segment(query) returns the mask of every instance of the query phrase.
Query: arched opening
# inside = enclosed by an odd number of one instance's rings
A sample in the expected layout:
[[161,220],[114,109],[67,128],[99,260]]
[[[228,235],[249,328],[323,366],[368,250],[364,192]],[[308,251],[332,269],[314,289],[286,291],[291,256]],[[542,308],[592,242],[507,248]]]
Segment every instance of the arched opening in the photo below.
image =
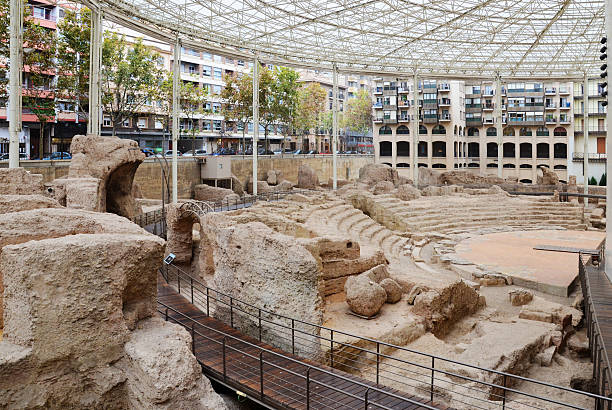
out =
[[531,184],[532,182],[532,180],[528,179],[521,179],[520,182],[522,183]]
[[458,155],[458,143],[456,142],[454,142],[454,157],[457,157]]
[[420,141],[418,144],[418,156],[421,157],[426,157],[428,156],[428,152],[427,143],[426,141]]
[[469,129],[468,127],[467,134],[469,136],[479,136],[479,131],[478,129],[474,127],[470,127]]
[[487,168],[498,168],[498,164],[496,163],[489,163],[488,165],[487,163]]
[[458,128],[456,124],[454,127],[454,135],[458,135]]
[[549,158],[550,156],[549,148],[549,144],[547,143],[538,143],[536,147],[536,157],[539,158]]
[[567,144],[563,143],[555,143],[553,148],[554,152],[554,158],[557,159],[563,159],[567,158]]
[[432,157],[445,157],[446,155],[446,143],[443,141],[434,141],[432,144]]
[[389,141],[380,141],[379,144],[380,152],[380,156],[383,157],[388,157],[392,156],[392,143]]
[[132,192],[134,176],[140,163],[130,162],[119,166],[109,173],[104,184],[105,194],[105,204],[104,208],[106,212],[113,213],[131,219],[135,216],[135,209],[136,205]]
[[549,136],[549,129],[545,127],[539,127],[536,131],[536,136]]
[[410,166],[410,164],[406,163],[399,163],[395,166],[397,166],[397,168],[409,168]]
[[383,165],[388,165],[386,166],[392,167],[392,164],[387,162],[382,162]]
[[432,165],[432,168],[446,168],[446,165],[445,164],[437,163]]
[[419,128],[419,134],[422,135],[427,135],[427,129],[424,125],[420,125]]
[[531,169],[532,167],[532,165],[530,164],[520,164],[519,168],[524,169]]
[[563,127],[556,127],[553,132],[553,135],[556,136],[567,136],[567,130]]
[[421,167],[426,168],[428,168],[428,165],[425,163],[418,163],[418,167],[421,168]]
[[476,158],[479,157],[480,153],[479,152],[479,143],[475,142],[471,142],[469,143],[468,144],[468,157]]
[[503,136],[515,136],[515,132],[513,128],[509,127],[505,127],[503,131]]
[[469,163],[467,167],[470,168],[478,168],[481,166],[477,163]]
[[407,127],[408,126],[402,125],[397,128],[396,133],[398,135],[406,135],[410,134],[409,128]]
[[498,154],[498,147],[497,143],[491,142],[489,143],[487,143],[487,157],[490,158],[497,158]]
[[459,126],[459,136],[463,136],[464,134],[464,128],[461,126]]
[[497,136],[497,129],[494,127],[489,127],[488,129],[487,127],[486,134],[488,136]]
[[166,253],[173,253],[175,256],[174,263],[181,265],[190,266],[193,258],[193,233],[194,225],[199,226],[199,219],[194,212],[188,210],[184,210],[178,205],[172,204],[167,210],[167,240]]
[[520,158],[531,158],[532,156],[532,144],[530,143],[521,143],[520,146]]
[[531,129],[526,127],[522,127],[519,132],[519,136],[532,136],[532,131]]
[[567,166],[565,165],[556,165],[552,168],[556,170],[566,170],[567,168]]
[[410,143],[405,141],[401,141],[397,142],[397,156],[410,156]]
[[515,164],[507,163],[509,164],[505,164],[504,163],[503,168],[516,168]]
[[515,144],[513,143],[504,143],[503,146],[503,157],[506,158],[514,158],[516,155],[515,148]]
[[440,124],[437,124],[432,130],[432,134],[435,135],[444,135],[446,134],[446,130],[444,126]]
[[384,126],[379,129],[379,135],[391,135],[392,133],[392,131],[390,127],[388,126]]

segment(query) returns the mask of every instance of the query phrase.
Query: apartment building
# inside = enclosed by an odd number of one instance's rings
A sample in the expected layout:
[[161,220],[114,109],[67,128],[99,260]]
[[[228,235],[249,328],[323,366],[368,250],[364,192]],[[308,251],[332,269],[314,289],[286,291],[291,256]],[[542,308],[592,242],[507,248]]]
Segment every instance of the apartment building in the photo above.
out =
[[576,175],[578,183],[582,183],[584,179],[584,130],[588,128],[588,174],[593,177],[599,182],[602,176],[606,171],[606,162],[607,158],[606,147],[607,121],[607,107],[603,105],[607,98],[601,97],[605,80],[598,77],[588,79],[588,102],[587,106],[588,120],[585,128],[584,113],[584,83],[575,83],[573,90],[574,105],[573,109],[574,121],[574,138],[570,140],[569,151],[571,155],[569,166],[569,175]]
[[[385,163],[397,169],[401,175],[410,176],[411,156],[416,154],[419,167],[446,169],[462,168],[466,166],[465,155],[467,145],[464,135],[466,125],[464,109],[464,84],[459,81],[424,80],[419,82],[418,89],[414,90],[413,81],[404,79],[382,78],[377,79],[373,94],[374,150],[376,162]],[[418,144],[416,148],[412,146],[413,121],[418,121],[419,127]],[[415,101],[419,108],[419,118],[414,118],[412,111]]]
[[[55,151],[68,151],[72,135],[85,133],[86,129],[86,122],[84,118],[79,118],[75,111],[74,102],[58,98],[53,92],[53,85],[57,79],[55,69],[44,74],[47,78],[44,85],[34,84],[31,79],[29,67],[25,66],[22,79],[24,95],[35,95],[39,98],[51,99],[56,101],[56,114],[47,122],[41,136],[41,128],[39,119],[31,109],[24,106],[22,112],[23,129],[19,136],[19,152],[32,159],[42,158]],[[56,32],[58,19],[63,17],[63,7],[71,7],[66,4],[60,7],[55,3],[44,0],[29,0],[28,5],[33,20],[44,29]],[[9,137],[6,102],[0,109],[0,153],[7,153],[9,148]],[[36,52],[35,48],[29,52]]]
[[[501,91],[502,133],[501,139],[502,163],[498,163],[498,140],[495,113],[495,86],[493,82],[476,82],[423,80],[419,85],[419,143],[417,148],[418,166],[446,169],[462,168],[485,175],[490,174],[497,175],[500,165],[503,177],[515,177],[526,184],[537,181],[537,168],[543,166],[553,169],[564,182],[568,179],[568,152],[574,134],[573,121],[573,82],[523,82],[503,83]],[[411,106],[414,102],[414,96],[411,90],[411,82],[387,80],[382,79],[374,92],[375,106],[374,132],[376,160],[401,169],[410,167],[411,141],[409,124],[413,120]]]

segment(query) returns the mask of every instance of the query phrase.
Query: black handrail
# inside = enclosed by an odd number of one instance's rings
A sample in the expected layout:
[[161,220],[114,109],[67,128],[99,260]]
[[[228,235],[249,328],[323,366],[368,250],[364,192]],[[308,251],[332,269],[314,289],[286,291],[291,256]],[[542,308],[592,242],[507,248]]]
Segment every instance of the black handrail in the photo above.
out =
[[[236,336],[206,325],[159,301],[157,303],[166,309],[158,310],[159,313],[164,316],[167,321],[172,320],[189,330],[192,335],[192,352],[195,352],[197,348],[195,334],[214,343],[222,344],[224,353],[222,360],[223,369],[227,368],[227,363],[225,351],[229,349],[236,351],[243,355],[259,361],[260,365],[260,399],[264,398],[263,367],[264,364],[280,369],[290,374],[304,379],[309,384],[317,384],[356,399],[363,400],[365,404],[375,405],[380,408],[392,410],[390,408],[376,403],[368,399],[368,391],[374,391],[396,399],[428,409],[435,410],[436,408],[428,405],[364,383],[354,379],[346,377],[339,373],[333,372],[319,366],[308,364],[294,358],[246,341]],[[310,377],[310,373],[313,369],[321,373],[325,374],[341,381],[348,382],[358,385],[366,389],[366,393],[363,398],[354,394],[344,391],[330,384],[322,382]],[[283,359],[295,364],[300,364],[308,368],[306,376],[287,368],[263,359],[263,353]],[[260,353],[255,356],[228,344],[227,339],[232,339],[244,345],[257,349]],[[196,330],[195,325],[223,336],[222,343]],[[191,322],[191,327],[174,319],[168,315],[168,310],[172,311]],[[310,390],[308,385],[307,391]],[[311,400],[307,400],[307,404]]]
[[[591,295],[591,289],[589,277],[586,266],[583,259],[583,254],[579,253],[578,261],[579,275],[584,302],[585,320],[589,342],[589,348],[593,365],[593,375],[598,393],[601,395],[612,396],[612,369],[602,336],[603,334],[598,323],[596,310]],[[599,265],[598,269],[602,269],[605,265],[604,254],[605,245],[601,245],[599,256]],[[595,410],[602,410],[604,407],[604,403],[597,399]],[[608,400],[607,405],[608,410],[612,409],[612,403]],[[591,255],[587,263],[592,264],[593,259]]]
[[[454,382],[439,379],[436,386],[434,374],[444,375],[490,388],[489,397],[502,401],[502,408],[506,408],[507,394],[511,393],[575,409],[582,407],[510,388],[509,383],[518,381],[536,384],[559,391],[564,391],[592,399],[597,402],[606,402],[612,407],[612,399],[599,395],[581,391],[491,369],[481,367],[414,350],[369,338],[355,335],[271,312],[235,298],[227,294],[208,287],[175,265],[165,265],[160,271],[168,283],[171,283],[174,276],[180,294],[181,280],[189,284],[192,303],[206,305],[206,315],[211,315],[210,301],[229,309],[230,323],[234,327],[234,315],[243,314],[257,322],[258,339],[262,341],[262,324],[272,325],[291,333],[291,347],[292,353],[305,346],[296,341],[296,337],[311,342],[318,340],[318,350],[322,341],[330,344],[329,361],[332,367],[358,369],[346,363],[348,361],[359,363],[361,359],[368,360],[372,365],[376,364],[376,379],[377,383],[384,379],[410,386],[407,382],[391,376],[406,377],[396,371],[410,372],[421,376],[428,375],[429,392],[433,401],[435,388],[444,389],[439,383],[446,383],[469,390],[479,390]],[[493,375],[496,380],[501,380],[502,384],[480,380],[439,368],[435,368],[436,360],[486,372]],[[382,352],[382,348],[402,351],[430,358],[432,364],[429,366],[397,358]],[[348,336],[376,345],[376,351],[334,339],[334,334]],[[295,326],[296,323],[312,329],[312,334]],[[408,369],[404,366],[412,366],[427,372],[423,373]],[[283,319],[292,324],[286,325],[273,320],[272,318]],[[359,358],[360,354],[373,355],[376,359]],[[342,348],[353,349],[359,352],[358,354],[342,351]],[[394,362],[405,367],[382,362],[383,360]],[[322,336],[321,331],[329,332],[329,337]],[[355,356],[359,359],[346,358],[346,354]],[[270,341],[270,343],[278,342],[278,337]],[[422,386],[412,386],[424,391]]]

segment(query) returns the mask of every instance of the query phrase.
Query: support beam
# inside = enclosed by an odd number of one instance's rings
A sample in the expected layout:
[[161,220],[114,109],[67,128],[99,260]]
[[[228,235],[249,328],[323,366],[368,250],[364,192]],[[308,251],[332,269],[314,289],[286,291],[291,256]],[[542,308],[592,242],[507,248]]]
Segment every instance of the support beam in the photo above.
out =
[[418,83],[419,78],[416,69],[413,78],[413,97],[414,99],[412,109],[412,118],[412,149],[411,154],[412,164],[411,162],[413,184],[416,186],[418,185],[418,154],[419,132],[419,111],[418,104],[419,100]]
[[9,168],[19,168],[19,135],[22,130],[22,77],[23,53],[23,38],[22,34],[23,20],[23,3],[19,0],[10,0],[10,62],[9,85],[9,111],[8,115],[9,125]]
[[181,47],[180,38],[177,36],[174,48],[173,73],[172,102],[172,203],[177,203],[178,199],[178,146],[179,133],[180,131],[179,125],[180,95],[180,65]]
[[91,11],[90,49],[89,88],[89,109],[88,134],[100,135],[101,131],[101,82],[100,75],[102,55],[102,15],[101,11],[94,8]]
[[253,195],[257,195],[258,167],[257,159],[258,153],[259,127],[259,59],[257,54],[255,55],[253,67],[253,132],[252,155],[253,164],[252,165],[253,170],[252,181],[252,190]]
[[338,72],[337,67],[334,63],[333,70],[333,102],[332,119],[333,123],[332,148],[333,172],[333,190],[337,190],[337,152],[338,130]]
[[498,177],[503,177],[503,148],[502,137],[503,133],[502,112],[502,91],[501,78],[499,74],[497,74],[495,80],[495,102],[494,113],[496,128],[497,139],[498,153]]
[[[586,71],[584,75],[583,94],[583,134],[584,140],[583,147],[584,159],[583,163],[584,171],[584,194],[588,194],[589,163],[588,156],[589,151],[588,146],[589,135],[588,122],[588,76]],[[584,197],[584,206],[585,212],[588,205],[588,197]]]
[[[605,268],[606,273],[609,279],[612,280],[612,223],[606,223]],[[605,14],[605,30],[608,41],[612,38],[612,0],[606,0],[605,5],[606,9]],[[612,111],[608,105],[607,114],[606,147],[606,152],[608,156],[612,152]],[[606,184],[606,196],[607,200],[612,198],[612,160],[608,159],[606,162]],[[612,221],[612,207],[606,206],[606,221]],[[608,85],[608,90],[611,88]],[[608,76],[608,82],[610,81]]]

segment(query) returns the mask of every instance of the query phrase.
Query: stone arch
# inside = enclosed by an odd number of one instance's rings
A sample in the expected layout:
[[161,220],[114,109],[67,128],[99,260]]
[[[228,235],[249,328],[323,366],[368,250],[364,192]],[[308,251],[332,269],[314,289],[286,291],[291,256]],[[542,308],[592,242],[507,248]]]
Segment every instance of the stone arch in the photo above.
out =
[[497,129],[494,127],[489,127],[488,129],[487,127],[486,134],[488,136],[497,136]]
[[470,127],[469,129],[468,127],[467,134],[469,136],[479,136],[479,131],[478,129],[474,127]]
[[379,135],[391,135],[392,133],[392,131],[390,127],[386,125],[379,129]]
[[513,128],[511,127],[507,127],[503,129],[503,136],[515,136],[515,132]]
[[446,130],[444,126],[440,124],[437,124],[432,130],[432,134],[437,135],[444,135],[446,134]]
[[427,135],[427,128],[423,125],[419,125],[419,134],[422,135]]
[[563,127],[556,127],[553,132],[553,135],[556,136],[567,136],[567,130]]
[[526,127],[521,127],[519,131],[519,136],[532,136],[533,134],[532,130],[531,129]]
[[195,212],[188,210],[187,206],[183,204],[169,204],[166,209],[167,236],[166,255],[172,252],[175,256],[175,263],[180,265],[191,264],[193,256],[193,225],[201,221]]
[[404,125],[402,125],[397,128],[396,133],[398,135],[406,135],[410,134],[410,131],[408,127]]

